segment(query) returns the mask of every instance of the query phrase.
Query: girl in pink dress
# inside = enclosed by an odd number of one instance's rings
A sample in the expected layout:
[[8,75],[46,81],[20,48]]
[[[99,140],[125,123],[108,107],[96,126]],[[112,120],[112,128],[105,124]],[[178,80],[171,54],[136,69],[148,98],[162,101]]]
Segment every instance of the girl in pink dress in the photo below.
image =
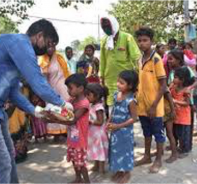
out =
[[89,84],[87,87],[87,97],[90,103],[91,103],[90,110],[90,114],[89,123],[90,123],[88,135],[88,150],[87,154],[88,160],[93,161],[95,161],[94,166],[92,170],[95,171],[99,171],[100,173],[104,173],[104,166],[108,156],[108,139],[106,131],[105,120],[105,110],[102,101],[102,99],[105,95],[105,91],[101,86],[100,84]]
[[75,171],[76,179],[71,183],[90,183],[87,167],[87,151],[88,137],[89,115],[89,102],[87,98],[85,96],[85,91],[87,84],[87,82],[84,75],[82,74],[73,74],[67,78],[65,84],[67,85],[69,94],[71,97],[70,103],[73,105],[74,109],[74,118],[72,121],[68,121],[67,118],[59,114],[52,112],[48,113],[48,117],[52,120],[52,122],[65,125],[68,125],[67,150],[67,161],[69,162],[71,161],[73,165]]

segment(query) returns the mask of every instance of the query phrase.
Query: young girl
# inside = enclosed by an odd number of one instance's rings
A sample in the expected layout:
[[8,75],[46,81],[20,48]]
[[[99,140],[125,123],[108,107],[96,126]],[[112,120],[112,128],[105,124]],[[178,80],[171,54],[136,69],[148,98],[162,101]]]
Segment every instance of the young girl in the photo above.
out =
[[89,114],[89,102],[85,96],[85,90],[87,83],[87,82],[83,74],[73,74],[67,78],[65,84],[67,85],[69,94],[72,98],[71,102],[74,108],[74,113],[75,117],[73,121],[67,121],[67,119],[58,114],[50,112],[50,114],[47,114],[51,121],[57,123],[61,124],[68,125],[67,150],[67,159],[68,161],[72,161],[74,168],[76,176],[76,180],[72,183],[90,183],[88,172],[86,165],[87,157],[87,144],[88,136]]
[[[173,49],[175,50],[170,51],[168,55],[168,62],[171,69],[168,80],[168,84],[170,87],[173,83],[174,75],[175,70],[180,68],[185,65],[184,55],[183,51],[177,49]],[[190,141],[190,149],[192,149],[192,135],[193,129],[192,129],[194,121],[193,120],[193,112],[191,112],[191,132],[190,136],[191,134]],[[191,77],[195,78],[195,74],[192,69],[188,66],[187,67],[190,73],[190,77]],[[190,101],[190,105],[192,108],[193,104],[193,97],[191,94]],[[194,92],[191,89],[192,93]],[[195,85],[196,87],[196,84]]]
[[127,70],[120,73],[117,83],[118,91],[114,96],[114,106],[111,115],[107,124],[107,128],[111,133],[110,141],[109,146],[109,169],[116,174],[111,179],[119,183],[127,183],[130,178],[130,171],[133,170],[134,162],[134,154],[133,149],[134,145],[134,141],[133,124],[137,119],[136,104],[134,97],[137,88],[138,82],[138,74],[134,71]]
[[87,97],[90,103],[91,103],[90,110],[90,124],[88,136],[88,159],[92,161],[95,161],[94,166],[92,170],[95,171],[99,171],[100,173],[104,173],[105,169],[104,168],[105,161],[107,160],[108,154],[108,139],[106,131],[106,126],[104,122],[105,120],[105,109],[103,105],[102,100],[103,99],[105,95],[105,91],[100,84],[89,84],[87,87]]
[[168,66],[169,64],[170,72],[168,77],[168,81],[167,82],[169,86],[173,81],[174,77],[174,71],[179,68],[183,66],[184,66],[185,62],[184,61],[184,54],[181,50],[175,49],[173,50],[168,53],[167,60]]
[[[35,142],[38,143],[40,138],[44,138],[45,142],[47,139],[47,128],[46,124],[42,119],[34,117],[31,117],[32,128],[34,137],[35,137]],[[38,105],[38,106],[45,107],[45,102],[40,99],[39,97],[32,92],[31,93],[31,101],[35,106]]]
[[173,133],[173,123],[176,115],[174,106],[172,97],[169,90],[167,90],[167,91],[164,95],[164,104],[165,114],[163,118],[164,123],[166,130],[167,136],[169,140],[170,144],[171,154],[169,158],[167,159],[166,160],[167,163],[171,163],[177,160],[178,157],[176,143]]
[[186,67],[182,67],[176,70],[175,71],[175,76],[173,81],[173,85],[171,88],[171,92],[175,106],[176,118],[174,122],[174,132],[175,138],[177,142],[179,145],[179,153],[180,153],[179,157],[181,158],[187,156],[187,155],[190,150],[190,132],[191,118],[190,99],[190,92],[187,87],[193,84],[195,80],[190,76],[190,72],[188,68]]

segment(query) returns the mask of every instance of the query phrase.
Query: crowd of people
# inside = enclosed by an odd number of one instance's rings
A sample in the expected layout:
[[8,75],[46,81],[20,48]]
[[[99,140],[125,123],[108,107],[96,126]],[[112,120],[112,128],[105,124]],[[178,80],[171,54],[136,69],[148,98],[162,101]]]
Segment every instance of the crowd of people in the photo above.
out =
[[[54,136],[54,141],[67,144],[67,161],[71,161],[76,175],[75,183],[90,183],[87,165],[89,161],[94,161],[92,171],[104,174],[107,170],[105,166],[108,162],[108,171],[113,172],[112,181],[119,183],[127,183],[130,179],[134,166],[153,163],[149,169],[150,173],[158,173],[162,165],[162,155],[165,154],[164,144],[166,140],[165,131],[169,142],[167,149],[171,151],[171,155],[165,162],[172,163],[181,158],[186,158],[192,149],[192,143],[194,119],[194,114],[197,104],[196,56],[191,43],[179,43],[173,38],[169,40],[167,45],[159,43],[154,46],[154,30],[147,27],[139,28],[135,33],[135,38],[131,35],[120,30],[118,22],[114,16],[101,17],[101,26],[106,36],[101,42],[100,58],[94,57],[95,46],[91,43],[86,46],[82,55],[79,59],[75,58],[72,47],[65,47],[65,59],[56,49],[59,39],[57,32],[49,21],[42,19],[32,24],[26,34],[6,34],[0,36],[0,142],[0,183],[18,183],[15,161],[20,162],[27,158],[27,142],[33,136],[38,143],[41,138],[45,140],[50,136]],[[140,121],[144,137],[144,155],[142,159],[134,161],[134,123]],[[61,115],[53,112],[44,111],[40,112],[35,107],[44,107],[49,103],[56,105],[63,109],[68,101],[74,108],[74,119],[69,121]],[[152,136],[156,140],[156,153],[151,153]],[[152,163],[152,155],[156,156],[154,162]]]

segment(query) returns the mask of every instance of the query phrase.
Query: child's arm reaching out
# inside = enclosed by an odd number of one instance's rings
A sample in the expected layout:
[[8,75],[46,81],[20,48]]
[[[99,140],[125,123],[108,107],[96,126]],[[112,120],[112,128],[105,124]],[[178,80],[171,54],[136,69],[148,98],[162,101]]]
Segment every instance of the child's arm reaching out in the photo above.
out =
[[50,119],[50,121],[54,122],[55,123],[66,125],[72,125],[76,124],[77,121],[86,113],[87,113],[88,109],[86,108],[81,108],[76,110],[75,109],[74,116],[74,120],[70,121],[67,120],[67,118],[59,114],[52,112],[47,112],[46,116]]

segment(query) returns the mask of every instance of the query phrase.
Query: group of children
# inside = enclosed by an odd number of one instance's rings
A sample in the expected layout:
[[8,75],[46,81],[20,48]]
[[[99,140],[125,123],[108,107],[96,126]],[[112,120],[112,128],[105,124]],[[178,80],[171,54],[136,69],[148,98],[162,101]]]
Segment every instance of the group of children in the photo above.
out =
[[134,142],[133,123],[137,120],[136,103],[134,96],[137,88],[138,80],[138,74],[134,71],[126,71],[121,72],[117,83],[118,91],[114,96],[114,108],[108,120],[106,120],[106,115],[103,101],[106,91],[100,84],[88,84],[83,74],[74,74],[67,78],[65,82],[68,88],[68,92],[72,99],[69,101],[73,104],[75,111],[74,110],[75,118],[72,122],[57,114],[51,113],[50,117],[54,122],[68,125],[67,150],[67,160],[72,161],[76,175],[75,183],[79,183],[83,182],[88,183],[90,182],[86,165],[86,160],[94,161],[93,171],[97,171],[101,173],[105,173],[105,163],[109,158],[109,167],[111,171],[116,172],[113,179],[119,178],[128,180],[130,173],[134,165],[134,155],[133,148]]
[[94,166],[92,170],[105,173],[105,163],[108,159],[109,166],[109,170],[113,172],[112,180],[119,183],[125,183],[129,181],[130,177],[130,171],[132,171],[134,166],[134,139],[133,124],[139,119],[143,129],[145,151],[144,156],[141,160],[135,162],[136,166],[148,163],[151,163],[151,148],[152,136],[155,137],[157,151],[155,160],[150,168],[150,173],[157,173],[162,165],[163,146],[165,139],[164,128],[166,128],[166,132],[170,143],[171,155],[166,161],[168,164],[174,162],[178,157],[183,158],[191,151],[190,137],[191,139],[191,111],[190,107],[192,95],[191,91],[196,87],[195,76],[190,68],[184,64],[184,52],[175,48],[167,54],[167,60],[170,71],[168,77],[166,74],[163,61],[159,55],[152,47],[154,34],[153,30],[146,28],[141,28],[136,33],[138,45],[143,54],[139,64],[139,71],[129,70],[122,71],[119,75],[117,81],[117,91],[114,95],[114,103],[112,111],[107,120],[104,104],[104,100],[107,92],[104,87],[99,84],[88,84],[83,74],[74,74],[68,77],[65,83],[67,86],[68,90],[74,110],[75,117],[73,121],[68,121],[63,117],[55,113],[48,114],[49,118],[54,122],[59,124],[68,125],[67,146],[67,160],[72,162],[76,176],[75,183],[90,183],[87,166],[87,160],[94,161]]

